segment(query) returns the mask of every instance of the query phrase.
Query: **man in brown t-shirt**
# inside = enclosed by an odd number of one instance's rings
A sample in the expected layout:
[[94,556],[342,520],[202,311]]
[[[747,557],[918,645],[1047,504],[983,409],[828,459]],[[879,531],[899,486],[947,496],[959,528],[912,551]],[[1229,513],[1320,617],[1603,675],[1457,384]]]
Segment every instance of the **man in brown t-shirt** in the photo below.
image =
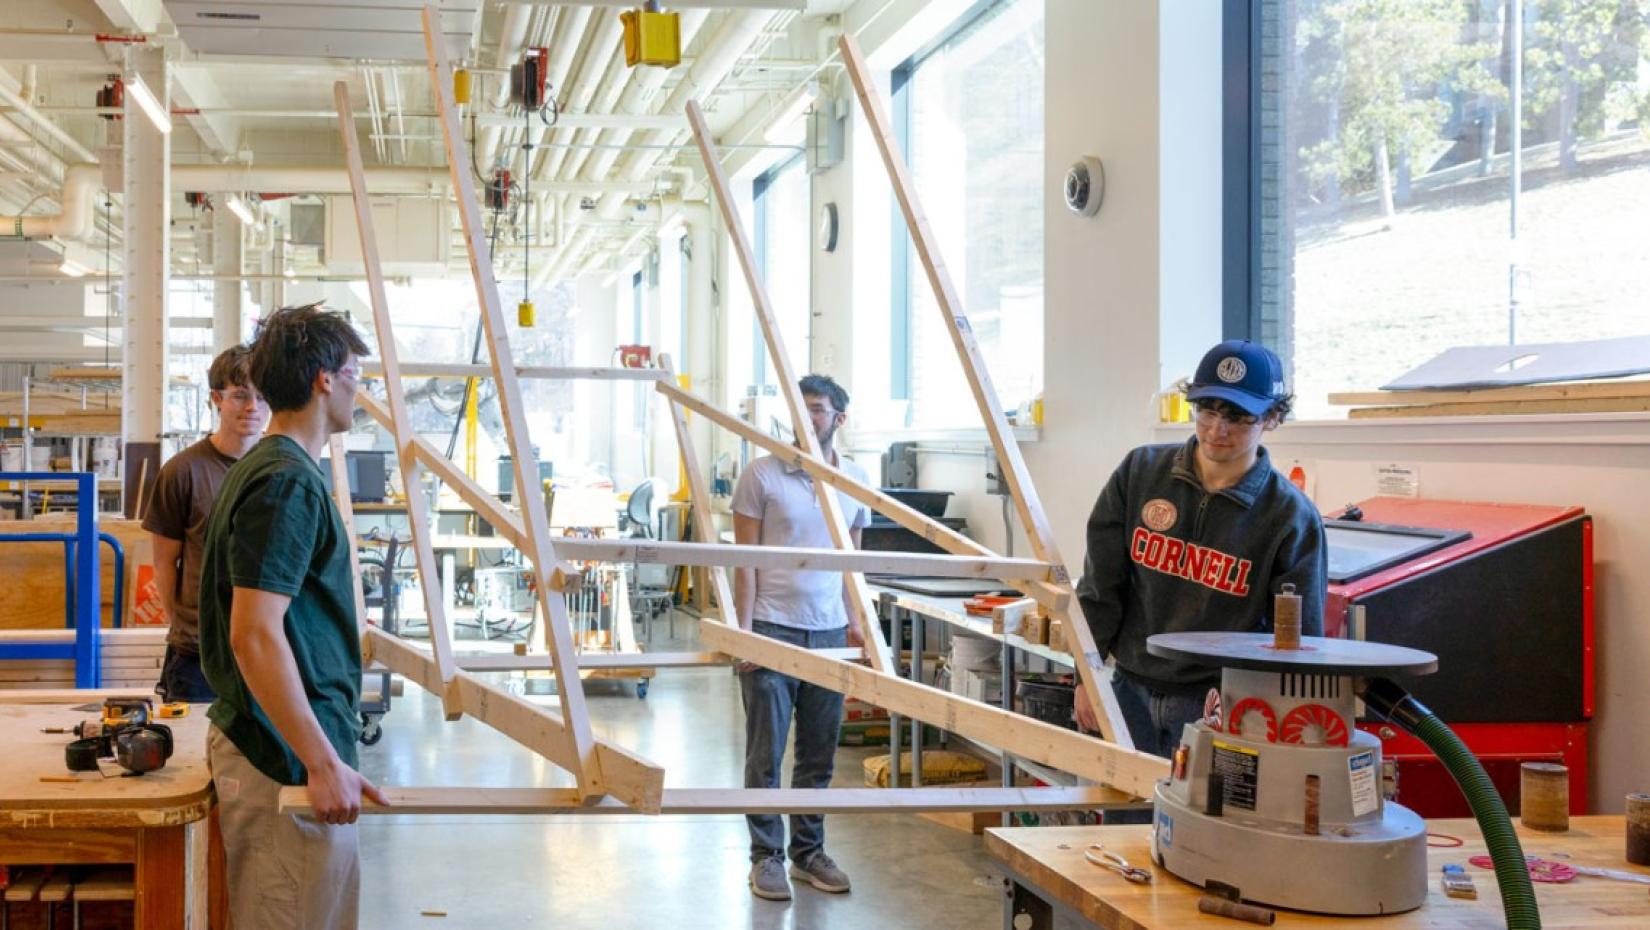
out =
[[208,371],[211,402],[220,415],[217,429],[210,435],[176,454],[161,467],[143,528],[151,534],[156,581],[170,628],[158,691],[166,701],[209,702],[216,697],[200,669],[198,612],[203,547],[209,514],[228,469],[259,441],[271,415],[267,404],[251,381],[249,373],[250,349],[239,344],[216,356]]

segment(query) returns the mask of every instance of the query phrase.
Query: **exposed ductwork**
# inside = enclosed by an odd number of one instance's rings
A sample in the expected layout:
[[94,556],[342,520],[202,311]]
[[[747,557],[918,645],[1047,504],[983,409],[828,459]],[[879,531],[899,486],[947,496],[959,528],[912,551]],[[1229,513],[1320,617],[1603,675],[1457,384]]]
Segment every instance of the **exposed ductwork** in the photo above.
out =
[[[176,165],[171,170],[172,187],[178,191],[203,192],[257,192],[317,194],[345,194],[350,192],[349,178],[341,167]],[[102,171],[98,166],[81,164],[68,167],[59,200],[63,208],[61,214],[46,216],[0,216],[0,238],[36,238],[83,239],[92,230],[97,190],[103,185]],[[365,171],[369,190],[376,195],[445,195],[450,181],[445,170],[416,168],[375,168]]]

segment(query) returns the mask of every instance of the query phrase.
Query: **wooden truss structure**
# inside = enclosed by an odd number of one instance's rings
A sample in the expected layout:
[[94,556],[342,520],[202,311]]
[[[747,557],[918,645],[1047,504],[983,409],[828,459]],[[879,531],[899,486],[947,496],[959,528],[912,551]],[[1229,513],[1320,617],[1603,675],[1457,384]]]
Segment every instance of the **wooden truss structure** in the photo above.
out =
[[[401,364],[394,341],[354,120],[345,83],[335,84],[335,99],[361,239],[386,393],[384,402],[363,391],[358,403],[394,436],[432,644],[428,651],[375,627],[363,627],[363,659],[382,664],[440,697],[449,720],[472,715],[575,776],[571,789],[389,788],[393,808],[367,808],[366,813],[733,813],[1042,810],[1097,807],[1150,795],[1155,781],[1167,775],[1166,760],[1131,749],[1100,655],[1075,608],[1070,578],[921,208],[854,39],[844,36],[840,47],[962,364],[1036,558],[1002,557],[824,462],[713,141],[696,102],[686,112],[738,257],[791,416],[796,446],[773,438],[676,383],[667,357],[656,370],[523,369],[514,365],[467,149],[462,142],[449,65],[432,6],[423,13],[429,68],[488,348],[489,366]],[[1096,783],[1084,788],[665,789],[663,768],[593,735],[578,670],[602,667],[659,668],[728,663],[745,660],[935,725]],[[695,542],[551,539],[542,496],[518,494],[519,510],[506,507],[411,429],[401,377],[413,375],[488,376],[495,380],[518,488],[537,487],[520,386],[523,377],[645,379],[666,398],[690,485]],[[871,571],[999,579],[1022,591],[1070,630],[1082,685],[1102,713],[1103,741],[899,677],[860,573]],[[521,656],[455,655],[436,576],[422,470],[434,473],[532,561],[544,652]],[[564,596],[580,576],[564,559],[651,562],[708,566],[722,617],[700,620],[701,653],[580,656],[575,650]],[[805,470],[812,476],[836,549],[816,550],[715,544],[707,487],[685,418],[689,410]],[[728,567],[813,569],[844,572],[863,649],[807,650],[754,634],[733,622]],[[936,544],[945,555],[853,551],[836,491],[867,505]],[[557,682],[558,708],[543,708],[478,677],[478,671],[552,669]],[[307,809],[304,788],[282,791],[283,810]],[[342,515],[350,517],[347,481],[335,480]],[[334,443],[333,468],[342,468],[341,443]]]

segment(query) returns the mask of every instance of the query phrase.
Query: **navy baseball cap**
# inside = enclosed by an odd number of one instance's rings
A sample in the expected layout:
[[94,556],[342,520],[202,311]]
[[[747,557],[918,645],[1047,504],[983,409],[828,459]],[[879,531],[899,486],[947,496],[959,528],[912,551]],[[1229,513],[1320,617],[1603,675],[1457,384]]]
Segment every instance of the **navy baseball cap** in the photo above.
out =
[[1225,401],[1254,416],[1263,415],[1272,405],[1286,396],[1281,359],[1264,346],[1244,340],[1228,340],[1217,345],[1205,354],[1187,391],[1187,400],[1192,401],[1211,399]]

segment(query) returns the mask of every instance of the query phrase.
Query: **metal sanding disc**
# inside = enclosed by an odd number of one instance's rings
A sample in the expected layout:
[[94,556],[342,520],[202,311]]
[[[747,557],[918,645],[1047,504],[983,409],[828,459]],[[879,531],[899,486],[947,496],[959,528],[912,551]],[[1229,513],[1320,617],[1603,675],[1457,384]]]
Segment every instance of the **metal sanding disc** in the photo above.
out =
[[1273,636],[1268,633],[1204,632],[1157,634],[1147,639],[1147,652],[1161,657],[1191,660],[1205,665],[1266,671],[1292,671],[1337,675],[1417,675],[1431,673],[1437,669],[1437,657],[1430,653],[1397,645],[1334,638],[1303,636],[1299,650],[1275,649]]

